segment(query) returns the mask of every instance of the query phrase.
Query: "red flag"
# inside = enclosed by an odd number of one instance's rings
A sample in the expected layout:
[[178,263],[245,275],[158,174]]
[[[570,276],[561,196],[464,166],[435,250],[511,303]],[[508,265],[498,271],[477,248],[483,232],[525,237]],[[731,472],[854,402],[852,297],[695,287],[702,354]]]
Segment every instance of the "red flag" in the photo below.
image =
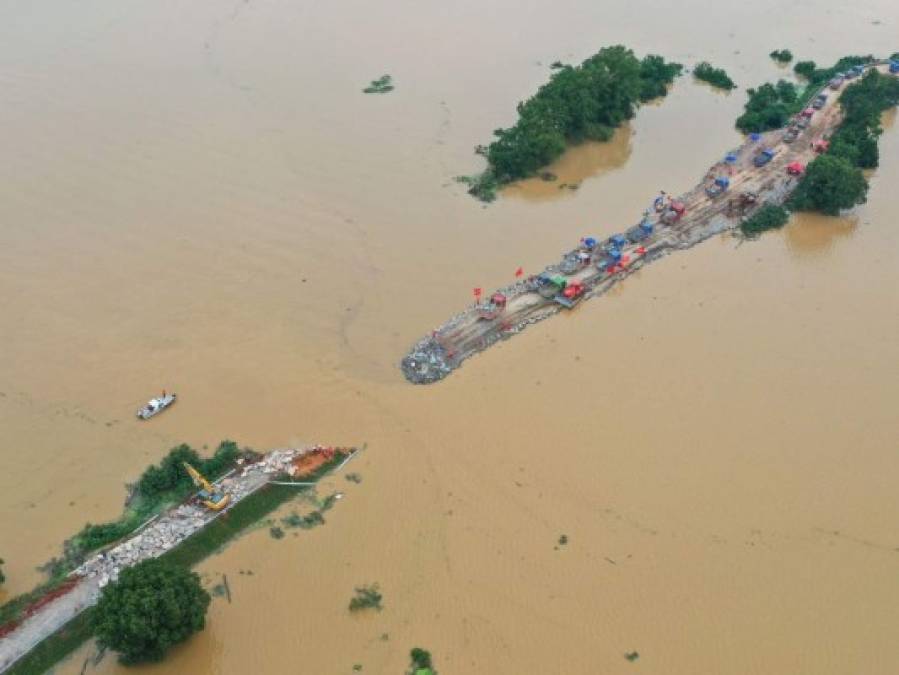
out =
[[521,277],[523,274],[523,268],[519,266],[515,272],[515,277]]
[[482,288],[478,287],[474,287],[473,292],[475,297],[478,298],[481,296],[482,292]]

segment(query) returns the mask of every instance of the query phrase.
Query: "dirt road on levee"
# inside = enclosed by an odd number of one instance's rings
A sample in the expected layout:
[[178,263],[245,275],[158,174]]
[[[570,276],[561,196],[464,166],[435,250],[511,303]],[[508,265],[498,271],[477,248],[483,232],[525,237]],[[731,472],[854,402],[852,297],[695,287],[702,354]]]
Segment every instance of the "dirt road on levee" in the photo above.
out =
[[[743,219],[762,204],[782,204],[797,185],[799,177],[787,171],[796,162],[803,168],[816,157],[816,142],[829,137],[840,124],[842,113],[838,102],[845,86],[835,91],[825,87],[810,96],[809,105],[820,94],[828,95],[824,105],[805,118],[797,136],[788,136],[788,130],[780,129],[761,134],[757,139],[750,138],[722,161],[712,166],[697,186],[676,198],[664,196],[625,233],[601,242],[586,241],[563,257],[562,262],[547,266],[544,273],[497,290],[487,301],[468,308],[416,343],[400,364],[404,374],[411,383],[426,384],[443,379],[471,356],[539,321],[604,292],[650,262],[678,250],[689,248],[716,234],[736,228]],[[765,150],[773,151],[773,158],[761,167],[753,161]],[[717,194],[716,180],[728,186]],[[869,68],[888,69],[882,64],[872,64]]]

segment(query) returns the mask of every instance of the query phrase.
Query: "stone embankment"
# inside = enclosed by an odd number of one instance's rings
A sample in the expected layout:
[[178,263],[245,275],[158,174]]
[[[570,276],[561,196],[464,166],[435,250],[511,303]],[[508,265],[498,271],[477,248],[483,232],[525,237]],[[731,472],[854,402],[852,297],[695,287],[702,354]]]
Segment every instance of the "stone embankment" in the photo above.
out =
[[322,452],[323,448],[317,446],[309,448],[279,449],[265,454],[260,461],[242,465],[216,483],[220,490],[230,495],[230,505],[220,512],[213,512],[199,504],[185,503],[148,522],[127,540],[87,560],[70,575],[78,581],[67,592],[44,605],[0,640],[0,674],[7,669],[44,639],[58,630],[84,610],[97,603],[103,586],[117,579],[122,570],[139,562],[162,555],[224,514],[235,505],[277,477],[295,475],[294,462],[308,453]]
[[[616,235],[590,249],[583,245],[563,255],[562,262],[547,266],[543,274],[564,276],[569,284],[577,282],[584,286],[583,299],[601,295],[646,264],[680,250],[687,249],[717,234],[736,228],[753,209],[764,203],[783,204],[800,180],[786,170],[793,161],[806,165],[815,158],[814,141],[831,135],[841,121],[840,92],[829,92],[826,104],[812,115],[807,127],[794,138],[779,129],[746,140],[744,144],[728,153],[726,160],[715,163],[693,189],[668,202],[680,202],[686,210],[679,218],[667,218],[649,208],[638,221],[652,234],[641,235],[639,226],[631,227],[625,235]],[[470,357],[542,320],[563,310],[563,306],[552,297],[543,297],[538,276],[497,290],[506,297],[505,307],[498,313],[487,305],[470,306],[417,342],[399,364],[405,377],[414,384],[429,384],[443,379]],[[775,151],[773,159],[761,167],[755,166],[754,159],[763,148]],[[709,193],[717,178],[727,178],[729,186],[723,194]],[[880,62],[869,66],[887,72],[886,66]],[[609,258],[612,248],[620,258]]]

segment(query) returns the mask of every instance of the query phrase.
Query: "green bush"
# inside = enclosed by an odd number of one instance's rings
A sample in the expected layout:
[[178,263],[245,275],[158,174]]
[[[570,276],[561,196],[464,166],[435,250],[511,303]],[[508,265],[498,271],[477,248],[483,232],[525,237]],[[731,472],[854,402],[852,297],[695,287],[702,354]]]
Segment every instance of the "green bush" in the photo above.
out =
[[485,149],[489,167],[483,180],[467,179],[471,186],[470,192],[491,196],[498,185],[533,175],[562,154],[568,143],[590,140],[608,140],[616,128],[633,116],[640,102],[665,94],[668,85],[681,70],[681,65],[666,62],[661,57],[650,55],[639,61],[631,50],[619,45],[602,49],[578,66],[563,65],[553,72],[548,83],[542,85],[534,96],[518,105],[518,120],[514,126],[494,131],[496,139]]
[[816,70],[816,62],[808,60],[810,61],[799,61],[794,65],[793,70],[797,75],[808,79],[812,78]]
[[411,671],[412,675],[438,675],[433,669],[432,658],[428,651],[421,648],[415,647],[410,651]]
[[878,139],[882,132],[880,121],[881,113],[899,103],[899,79],[871,70],[860,80],[847,87],[839,101],[845,117],[832,137],[828,154],[844,158],[854,166],[865,169],[878,167],[879,161]]
[[736,89],[736,85],[723,69],[717,68],[704,61],[697,64],[693,71],[694,76],[698,79],[706,82],[715,87],[727,90]]
[[134,486],[134,493],[124,514],[116,521],[98,524],[88,524],[66,543],[63,564],[70,568],[75,567],[86,554],[121,539],[139,526],[146,519],[166,506],[183,499],[195,488],[183,465],[185,461],[194,466],[209,479],[213,480],[224,473],[233,466],[241,451],[235,442],[226,440],[221,442],[212,457],[202,459],[195,450],[185,444],[173,448],[159,464],[148,467]]
[[394,90],[394,87],[392,83],[392,77],[389,75],[384,75],[379,78],[371,81],[369,86],[363,89],[363,92],[369,94],[379,94],[388,93]]
[[355,587],[355,595],[351,600],[349,604],[349,611],[354,612],[366,609],[372,609],[381,610],[382,595],[377,584]]
[[767,83],[755,89],[748,89],[747,93],[749,97],[745,107],[745,111],[736,121],[736,127],[745,133],[766,131],[783,127],[787,122],[802,106],[796,87],[791,83],[780,80],[774,85]]
[[835,76],[857,65],[864,65],[870,63],[876,59],[871,55],[862,56],[860,55],[851,55],[840,58],[832,67],[823,69],[818,68],[814,61],[801,61],[794,65],[794,72],[808,80],[809,86],[815,88],[822,86]]
[[169,648],[204,628],[206,612],[211,600],[210,595],[203,589],[198,575],[182,567],[160,560],[147,560],[122,571],[119,580],[105,587],[94,612],[93,625],[100,645],[117,651],[121,662],[127,664],[161,660]]
[[740,227],[743,234],[747,236],[756,236],[765,231],[772,229],[778,229],[784,226],[787,222],[789,218],[789,212],[782,206],[767,204],[759,208],[752,216],[741,222]]
[[860,169],[841,157],[826,154],[818,157],[809,164],[804,175],[788,203],[792,209],[817,211],[829,215],[838,215],[840,211],[865,202],[868,185]]
[[781,50],[775,50],[770,52],[769,56],[776,61],[783,63],[788,63],[793,59],[793,55],[791,51],[787,49]]

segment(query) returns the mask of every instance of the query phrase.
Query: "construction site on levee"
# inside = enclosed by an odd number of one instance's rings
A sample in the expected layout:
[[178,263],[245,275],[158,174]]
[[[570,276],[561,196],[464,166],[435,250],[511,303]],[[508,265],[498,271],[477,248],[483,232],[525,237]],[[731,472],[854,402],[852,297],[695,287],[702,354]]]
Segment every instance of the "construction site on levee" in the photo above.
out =
[[[695,188],[677,197],[659,193],[633,226],[607,237],[584,236],[576,247],[563,254],[560,261],[548,265],[542,273],[519,280],[490,294],[486,300],[476,302],[418,341],[400,363],[407,381],[419,385],[440,381],[460,366],[466,359],[556,313],[573,309],[586,299],[601,295],[646,264],[679,250],[687,249],[715,235],[736,229],[744,219],[765,204],[783,204],[797,186],[808,163],[828,149],[828,140],[841,123],[842,113],[839,101],[845,88],[838,77],[810,95],[806,105],[788,128],[750,134],[745,142],[712,165]],[[896,64],[886,61],[876,61],[853,70],[854,78],[873,68],[882,73],[894,73]]]

